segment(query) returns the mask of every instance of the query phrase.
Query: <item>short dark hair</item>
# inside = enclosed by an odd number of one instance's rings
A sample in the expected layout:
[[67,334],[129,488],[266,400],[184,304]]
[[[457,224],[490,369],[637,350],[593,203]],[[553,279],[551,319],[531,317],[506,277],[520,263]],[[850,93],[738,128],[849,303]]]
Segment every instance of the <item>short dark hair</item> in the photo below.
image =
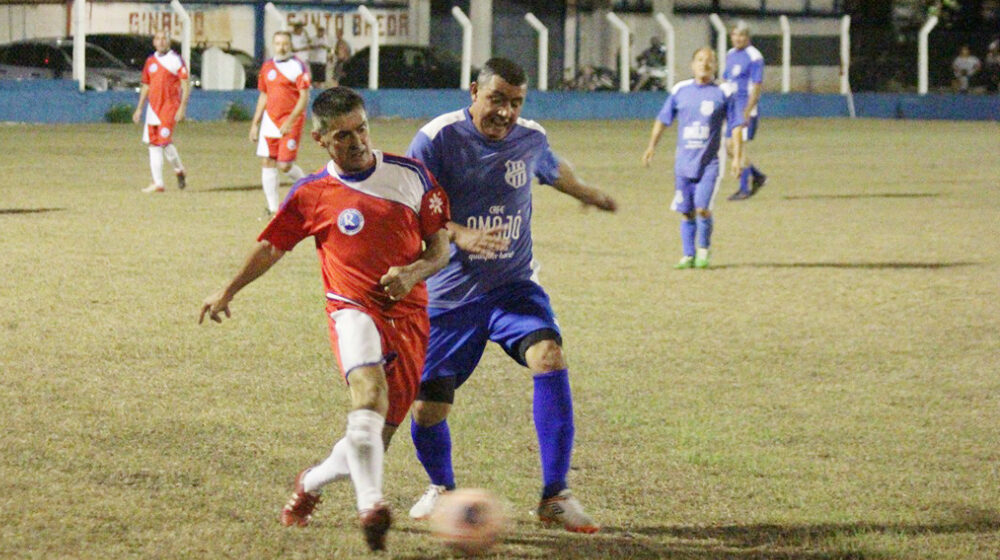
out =
[[477,83],[483,84],[489,81],[494,75],[498,76],[508,83],[514,86],[521,86],[526,84],[527,80],[526,74],[521,66],[507,58],[495,57],[486,61],[479,73],[477,77]]
[[365,105],[362,97],[352,89],[342,86],[338,86],[323,90],[312,103],[312,110],[315,128],[322,134],[328,130],[330,121],[353,111],[358,108],[364,109]]

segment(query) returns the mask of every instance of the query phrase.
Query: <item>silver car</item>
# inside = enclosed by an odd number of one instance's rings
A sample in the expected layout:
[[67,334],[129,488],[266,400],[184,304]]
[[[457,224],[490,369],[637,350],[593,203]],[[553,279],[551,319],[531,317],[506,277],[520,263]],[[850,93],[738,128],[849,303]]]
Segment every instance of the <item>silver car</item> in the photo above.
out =
[[[35,79],[72,79],[73,38],[55,38],[53,39],[29,39],[0,45],[0,79],[26,80]],[[118,90],[137,90],[141,84],[141,72],[131,69],[99,46],[87,43],[85,49],[86,77],[86,87],[95,91]]]

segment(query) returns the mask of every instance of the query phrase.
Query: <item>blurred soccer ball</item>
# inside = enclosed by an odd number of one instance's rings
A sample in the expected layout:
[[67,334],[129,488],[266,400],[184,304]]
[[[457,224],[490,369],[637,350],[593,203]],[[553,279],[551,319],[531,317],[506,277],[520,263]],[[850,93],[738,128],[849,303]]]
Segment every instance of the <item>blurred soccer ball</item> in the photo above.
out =
[[432,534],[449,547],[470,555],[483,553],[497,543],[506,527],[505,509],[501,501],[485,490],[479,489],[457,489],[440,496],[431,515],[430,524]]

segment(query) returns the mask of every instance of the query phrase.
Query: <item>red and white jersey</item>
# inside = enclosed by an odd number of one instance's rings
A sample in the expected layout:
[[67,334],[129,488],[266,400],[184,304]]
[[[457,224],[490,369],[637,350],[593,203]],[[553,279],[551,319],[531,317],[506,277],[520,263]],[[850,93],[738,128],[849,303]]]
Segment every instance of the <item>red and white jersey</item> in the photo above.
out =
[[163,121],[172,121],[174,116],[180,105],[182,92],[181,81],[189,78],[188,70],[182,58],[172,50],[162,55],[155,52],[147,58],[142,74],[142,83],[149,87],[148,100],[148,105],[146,113],[146,124],[159,125]]
[[[281,137],[278,129],[294,108],[300,96],[300,90],[308,90],[311,85],[311,78],[307,66],[296,57],[293,56],[283,61],[272,59],[265,62],[260,69],[258,77],[258,90],[267,95],[267,99],[261,131],[264,137]],[[305,110],[297,120],[304,121]]]
[[425,282],[417,284],[403,300],[391,302],[378,282],[391,266],[404,266],[415,262],[423,252],[422,241],[443,228],[450,218],[450,207],[446,193],[422,164],[415,160],[374,150],[376,164],[372,169],[356,174],[339,174],[331,161],[319,172],[304,178],[295,184],[277,213],[257,239],[268,241],[278,249],[289,251],[305,237],[314,236],[327,298],[333,308],[353,306],[388,317],[401,317],[425,310],[428,300]]

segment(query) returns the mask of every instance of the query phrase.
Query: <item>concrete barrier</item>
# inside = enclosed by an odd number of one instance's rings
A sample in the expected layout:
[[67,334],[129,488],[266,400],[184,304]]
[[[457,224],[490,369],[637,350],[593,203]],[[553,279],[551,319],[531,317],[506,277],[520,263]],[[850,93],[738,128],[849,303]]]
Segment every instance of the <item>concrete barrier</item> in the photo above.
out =
[[[78,92],[74,82],[68,80],[0,81],[0,122],[61,123],[102,122],[106,112],[115,104],[135,105],[139,95],[135,92]],[[634,119],[653,119],[668,95],[663,92],[644,92],[634,93],[602,92],[530,91],[524,117],[541,120]],[[858,93],[854,97],[857,116],[864,118],[942,119],[955,120],[1000,120],[1000,96],[931,94],[922,96],[912,94]],[[470,104],[468,91],[454,90],[362,90],[370,116],[426,119]],[[764,118],[811,117],[848,117],[846,98],[836,94],[763,94],[760,105]],[[258,94],[256,90],[226,91],[194,90],[189,103],[188,116],[194,120],[222,120],[230,103],[239,103],[252,113]]]

